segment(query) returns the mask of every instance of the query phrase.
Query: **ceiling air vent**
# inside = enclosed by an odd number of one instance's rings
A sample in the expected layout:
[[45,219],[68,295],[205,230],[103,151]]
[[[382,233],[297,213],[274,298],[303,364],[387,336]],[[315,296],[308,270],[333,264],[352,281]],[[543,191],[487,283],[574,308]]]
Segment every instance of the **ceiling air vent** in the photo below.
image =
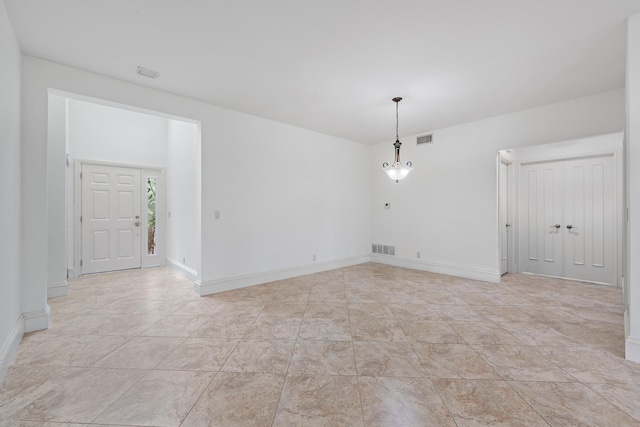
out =
[[137,68],[137,74],[144,76],[149,78],[156,79],[159,77],[160,73],[156,71],[152,70],[139,66]]
[[433,134],[428,134],[426,135],[418,136],[417,139],[417,145],[432,143],[433,141]]

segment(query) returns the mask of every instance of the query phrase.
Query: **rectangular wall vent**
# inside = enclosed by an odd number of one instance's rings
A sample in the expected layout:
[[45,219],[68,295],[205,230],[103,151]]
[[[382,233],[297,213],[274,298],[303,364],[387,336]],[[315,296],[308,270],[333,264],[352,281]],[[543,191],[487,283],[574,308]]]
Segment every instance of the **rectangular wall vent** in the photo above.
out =
[[433,134],[428,134],[426,135],[418,136],[417,139],[417,145],[431,143],[433,142]]
[[376,244],[372,244],[372,253],[377,254],[381,254],[386,255],[395,256],[395,246]]

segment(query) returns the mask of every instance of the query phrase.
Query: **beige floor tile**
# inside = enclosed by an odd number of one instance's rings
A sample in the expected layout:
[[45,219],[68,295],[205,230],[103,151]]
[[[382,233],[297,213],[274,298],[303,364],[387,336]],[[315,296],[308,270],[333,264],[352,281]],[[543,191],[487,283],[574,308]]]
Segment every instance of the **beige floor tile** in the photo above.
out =
[[99,423],[126,424],[148,426],[179,426],[199,397],[208,385],[215,374],[208,372],[169,371],[150,371],[147,375],[107,408],[94,422]]
[[242,338],[255,321],[258,316],[226,317],[215,317],[205,323],[192,334],[192,337],[202,337],[228,339],[238,338]]
[[613,355],[605,350],[596,348],[586,347],[536,347],[537,351],[579,381],[587,383],[613,383],[640,384],[640,364],[622,359]]
[[141,333],[139,334],[142,336],[153,336],[176,337],[188,337],[205,323],[211,319],[206,316],[166,316]]
[[102,369],[87,368],[77,372],[66,381],[60,384],[41,396],[15,414],[18,419],[37,421],[48,421],[89,423],[99,415],[113,402],[145,375],[147,371],[139,370],[117,369]]
[[513,322],[511,323],[500,323],[501,327],[508,331],[520,341],[520,344],[529,345],[559,346],[578,345],[578,341],[557,331],[547,324],[538,322],[534,323],[520,322]]
[[[185,426],[230,425],[272,425],[280,399],[284,403],[278,412],[277,424],[325,425],[329,424],[446,425],[437,396],[441,395],[458,425],[538,425],[541,420],[531,407],[558,423],[597,425],[610,419],[622,426],[632,422],[620,412],[639,419],[640,365],[624,360],[623,313],[620,290],[565,280],[513,274],[502,276],[500,285],[398,267],[368,263],[202,297],[193,294],[193,284],[166,268],[96,274],[69,280],[69,296],[48,300],[52,310],[51,329],[26,335],[0,388],[0,427],[60,427],[58,420],[83,420],[118,399],[122,414],[140,417],[134,424],[157,423],[176,424],[198,397],[189,375],[205,374],[216,377],[186,419]],[[129,366],[155,370],[161,375],[134,396],[124,388],[132,378],[119,376]],[[361,381],[354,407],[360,415],[353,419],[350,404],[342,401],[332,413],[336,398],[352,399],[353,384],[331,378]],[[531,405],[525,403],[503,379],[521,386]],[[91,385],[101,381],[101,373],[110,373],[103,388],[94,393]],[[163,376],[175,371],[186,377],[178,381]],[[160,408],[150,416],[136,406]],[[282,394],[284,378],[288,374],[292,379]],[[28,421],[15,418],[17,413],[34,418]],[[572,377],[594,391],[585,391]],[[437,384],[438,393],[429,388],[429,382]],[[91,368],[103,364],[114,368]],[[403,334],[409,342],[399,342]]]
[[394,319],[394,314],[388,306],[383,304],[355,303],[348,303],[348,309],[350,317],[371,318],[385,318]]
[[410,342],[417,342],[440,343],[448,344],[465,343],[463,339],[444,321],[412,320],[412,321],[401,319],[399,324]]
[[499,426],[503,427],[522,426],[549,426],[507,383],[503,381],[436,379],[433,382],[458,426]]
[[265,316],[276,317],[293,318],[297,317],[302,318],[304,314],[306,307],[307,303],[293,302],[276,302],[274,303],[269,303],[265,305],[260,314]]
[[489,346],[479,345],[473,347],[502,378],[506,380],[529,381],[573,382],[575,379],[559,368],[549,360],[537,352],[534,347],[526,346]]
[[587,384],[591,389],[598,394],[640,422],[640,385],[636,384],[629,385],[623,384]]
[[536,322],[536,319],[525,312],[521,307],[507,306],[475,306],[474,308],[480,313],[492,321],[499,323],[506,322]]
[[365,425],[370,426],[451,426],[457,426],[430,380],[426,378],[405,378],[371,377],[361,376],[359,380],[359,387],[363,410]]
[[110,314],[67,313],[54,312],[51,316],[51,323],[46,333],[56,334],[89,335],[93,334],[103,326],[111,321],[114,315]]
[[490,319],[479,312],[476,308],[471,306],[431,305],[432,309],[439,315],[442,320],[449,322],[463,321],[464,322],[490,322]]
[[414,320],[421,319],[425,320],[438,321],[442,320],[436,311],[427,304],[416,304],[411,303],[407,304],[389,304],[388,306],[392,311],[397,320],[410,322]]
[[550,425],[581,426],[640,426],[640,422],[634,419],[582,384],[576,383],[526,382],[511,382],[509,383]]
[[353,344],[358,374],[366,376],[379,376],[420,377],[427,377],[426,371],[423,369],[417,356],[409,343],[391,342],[354,342]]
[[270,426],[273,420],[285,377],[285,374],[251,373],[240,373],[220,372],[215,377],[180,427],[235,426]]
[[352,344],[351,342],[341,341],[309,341],[299,340],[295,346],[288,371],[291,374],[307,374],[311,375],[315,374],[338,375],[356,375],[355,359]]
[[302,320],[302,317],[284,317],[261,314],[256,320],[246,333],[244,337],[250,339],[296,339],[299,331]]
[[159,337],[135,337],[128,342],[104,357],[92,365],[93,367],[112,368],[147,369],[151,369],[174,350],[177,346],[183,342],[185,338]]
[[498,380],[500,377],[483,358],[479,356],[473,348],[466,344],[443,344],[413,343],[412,346],[418,356],[419,360],[429,376],[433,378],[474,379],[491,379]]
[[179,345],[165,358],[154,369],[163,370],[197,370],[217,372],[223,365],[240,340],[229,340],[209,338],[188,338]]
[[70,378],[82,372],[85,368],[65,367],[37,366],[14,366],[9,367],[0,387],[0,425],[11,426],[16,423],[15,413],[54,389],[62,387]]
[[95,329],[95,333],[99,335],[135,336],[138,335],[156,323],[162,320],[165,317],[158,315],[136,314],[117,314],[112,316],[111,320],[100,327]]
[[251,372],[274,373],[286,373],[288,368],[295,343],[295,340],[242,340],[236,347],[227,360],[221,370],[227,372]]
[[350,316],[350,322],[352,339],[355,341],[378,341],[401,342],[408,342],[407,338],[398,323],[394,318],[386,318],[356,317]]
[[14,365],[40,365],[63,366],[90,366],[125,343],[130,338],[113,336],[83,335],[63,335],[43,334],[37,332],[24,337],[14,359]]
[[553,328],[559,332],[570,337],[574,340],[580,341],[581,345],[599,347],[624,347],[625,343],[624,329],[617,325],[605,323],[588,323],[583,321],[583,323],[549,323]]
[[450,327],[462,338],[469,344],[485,344],[490,345],[494,344],[503,345],[520,345],[523,343],[499,325],[492,322],[449,322]]
[[324,319],[345,320],[349,318],[348,306],[346,303],[338,302],[328,302],[324,303],[308,303],[305,310],[304,319],[310,319],[317,318]]
[[337,426],[341,425],[356,426],[363,426],[362,410],[358,388],[358,382],[355,377],[347,376],[331,376],[287,375],[273,425],[274,426],[290,426],[294,425],[315,426]]
[[335,319],[329,318],[309,318],[305,317],[302,321],[298,338],[302,340],[322,340],[345,341],[351,341],[352,338],[350,325],[348,317]]

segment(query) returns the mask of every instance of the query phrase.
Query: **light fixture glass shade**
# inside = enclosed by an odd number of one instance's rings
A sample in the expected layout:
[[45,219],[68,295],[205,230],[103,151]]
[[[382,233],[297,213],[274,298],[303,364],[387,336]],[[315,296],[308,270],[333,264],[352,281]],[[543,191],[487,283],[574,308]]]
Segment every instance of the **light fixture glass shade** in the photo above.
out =
[[383,169],[386,173],[390,179],[395,180],[396,182],[401,180],[408,176],[408,174],[414,169],[409,165],[403,165],[399,162],[396,162],[390,165],[383,167]]

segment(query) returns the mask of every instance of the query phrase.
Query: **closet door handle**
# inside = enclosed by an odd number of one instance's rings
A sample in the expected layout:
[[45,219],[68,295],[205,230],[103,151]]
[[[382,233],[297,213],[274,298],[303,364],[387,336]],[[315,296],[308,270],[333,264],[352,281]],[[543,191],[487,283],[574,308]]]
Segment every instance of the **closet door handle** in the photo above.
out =
[[574,227],[570,224],[565,227],[570,230]]
[[560,224],[556,224],[553,226],[551,227],[555,227],[557,229],[561,228],[561,225]]

